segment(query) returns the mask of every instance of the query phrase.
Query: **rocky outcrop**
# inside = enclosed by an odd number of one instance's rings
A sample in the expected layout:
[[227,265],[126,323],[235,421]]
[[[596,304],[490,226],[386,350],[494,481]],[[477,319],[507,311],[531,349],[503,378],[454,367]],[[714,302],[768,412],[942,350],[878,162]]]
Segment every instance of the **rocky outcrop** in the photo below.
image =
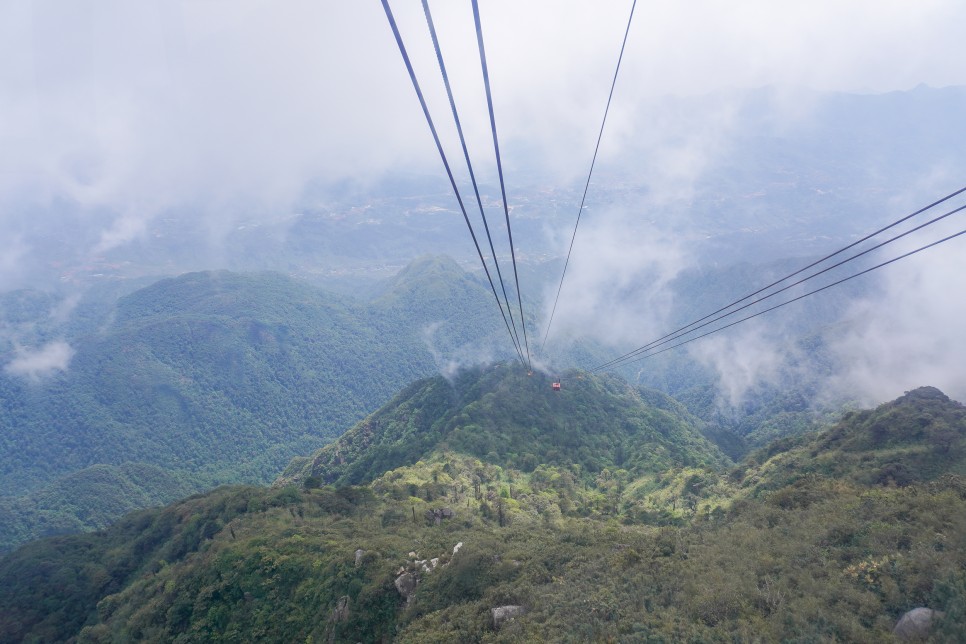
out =
[[456,514],[453,510],[447,507],[431,509],[425,512],[425,516],[428,521],[432,522],[436,525],[440,525],[443,519],[450,519],[455,518]]
[[424,560],[416,560],[412,563],[417,569],[419,571],[427,573],[432,572],[436,567],[440,565],[440,558],[435,558]]
[[496,607],[491,609],[493,623],[493,627],[498,630],[509,621],[525,614],[526,610],[523,606],[517,605],[506,605],[508,606]]
[[337,602],[335,609],[333,610],[331,620],[334,622],[344,622],[348,620],[349,616],[349,596],[341,596]]
[[349,596],[343,596],[338,599],[335,607],[332,611],[330,618],[330,623],[327,628],[327,634],[324,640],[329,644],[333,644],[338,641],[338,636],[340,629],[338,625],[348,621],[350,615],[349,606],[350,600]]
[[355,567],[359,567],[361,565],[363,556],[364,556],[365,552],[363,549],[357,549],[355,552],[354,563]]
[[408,602],[414,594],[417,586],[417,579],[414,574],[406,572],[397,577],[394,583],[397,590]]
[[[433,558],[419,559],[415,550],[408,553],[410,561],[396,571],[397,577],[394,583],[398,592],[409,602],[416,590],[417,585],[422,577],[431,573],[438,568],[448,565],[452,557],[445,553]],[[357,566],[364,555],[364,550],[356,550],[356,556]],[[453,556],[462,548],[464,543],[460,542],[453,547]]]
[[906,612],[897,623],[893,631],[894,635],[901,640],[912,641],[923,640],[929,636],[930,630],[934,619],[939,617],[941,613],[925,607],[919,607]]

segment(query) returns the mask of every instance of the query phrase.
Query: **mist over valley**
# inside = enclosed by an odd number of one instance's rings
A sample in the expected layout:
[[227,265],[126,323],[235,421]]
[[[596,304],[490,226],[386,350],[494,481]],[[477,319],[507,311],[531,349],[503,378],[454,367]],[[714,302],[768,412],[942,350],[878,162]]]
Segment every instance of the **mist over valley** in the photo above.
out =
[[966,77],[961,69],[963,7],[945,0],[914,7],[865,1],[778,6],[759,0],[738,7],[567,3],[405,3],[196,4],[72,6],[37,3],[0,8],[0,448],[0,641],[957,641],[966,630],[966,454],[965,209]]

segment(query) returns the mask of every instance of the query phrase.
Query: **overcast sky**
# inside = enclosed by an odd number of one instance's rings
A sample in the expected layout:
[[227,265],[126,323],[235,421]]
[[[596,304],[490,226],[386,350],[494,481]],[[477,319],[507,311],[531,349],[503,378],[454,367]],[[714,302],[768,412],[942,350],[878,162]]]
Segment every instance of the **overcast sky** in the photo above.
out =
[[[346,178],[369,186],[393,171],[441,173],[439,161],[380,3],[375,0],[115,0],[10,0],[0,4],[0,289],[19,286],[46,227],[82,230],[73,243],[91,256],[144,236],[152,220],[172,208],[190,211],[215,230],[241,214],[283,212],[292,207],[309,182],[334,183]],[[602,151],[604,158],[631,140],[647,139],[650,124],[635,119],[639,106],[659,97],[763,86],[874,93],[929,86],[966,85],[966,4],[960,0],[694,0],[640,1],[637,9]],[[480,0],[500,141],[526,148],[561,181],[574,181],[586,171],[631,4],[624,0]],[[490,143],[470,1],[435,0],[431,4],[473,154],[487,154]],[[395,0],[391,4],[451,154],[458,154],[420,2]],[[657,272],[667,277],[686,263],[669,247]],[[700,169],[689,149],[684,165]],[[493,180],[492,167],[483,166],[482,179]]]
[[[112,1],[13,0],[0,4],[0,227],[0,272],[31,250],[18,244],[18,209],[56,198],[100,230],[92,250],[107,248],[143,233],[146,220],[166,208],[188,204],[204,215],[242,203],[284,209],[311,179],[373,181],[389,170],[422,168],[438,173],[438,161],[379,1]],[[705,93],[720,88],[776,84],[861,92],[907,89],[923,82],[935,86],[966,83],[966,40],[962,36],[966,5],[958,0],[817,0],[798,1],[639,2],[614,106],[614,145],[648,124],[628,121],[636,103],[656,95]],[[501,138],[525,141],[569,175],[583,171],[600,116],[630,6],[626,1],[481,1],[481,8]],[[431,5],[474,149],[487,145],[487,132],[470,3],[438,0]],[[438,118],[445,122],[445,106],[420,4],[414,0],[395,0],[392,5]]]

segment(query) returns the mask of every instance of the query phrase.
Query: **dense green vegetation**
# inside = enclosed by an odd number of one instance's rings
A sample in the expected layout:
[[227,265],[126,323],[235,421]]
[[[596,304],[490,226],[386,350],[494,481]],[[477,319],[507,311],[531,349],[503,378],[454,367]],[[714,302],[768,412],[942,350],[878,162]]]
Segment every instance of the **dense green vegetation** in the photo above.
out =
[[[126,282],[105,282],[77,298],[30,291],[0,294],[0,362],[7,364],[22,346],[35,348],[65,340],[75,352],[67,372],[55,371],[36,381],[0,370],[0,511],[6,520],[0,530],[0,552],[32,536],[101,527],[112,511],[171,501],[186,493],[232,482],[261,483],[271,481],[294,455],[312,453],[389,399],[403,384],[461,362],[477,363],[480,355],[501,356],[508,347],[490,295],[480,279],[446,258],[421,258],[382,284],[372,284],[356,297],[334,294],[277,274],[192,273],[143,286]],[[773,438],[820,427],[832,414],[814,412],[814,388],[784,377],[771,386],[750,391],[739,410],[722,406],[714,373],[681,355],[669,364],[661,356],[644,370],[623,374],[674,396],[688,408],[656,405],[697,429],[734,460]],[[455,445],[479,456],[515,454],[514,467],[531,468],[539,451],[520,444],[549,417],[516,408],[513,429],[491,446],[473,445],[473,425],[451,417],[441,428]],[[711,296],[727,297],[757,269],[741,264],[716,273],[686,272],[674,284],[681,295],[668,321],[681,320]],[[145,477],[130,494],[126,484],[101,486],[98,495],[57,497],[72,484],[65,478],[98,466],[114,468],[146,464],[164,469],[168,478]],[[613,355],[613,350],[590,342],[558,345],[561,363],[595,364]],[[821,378],[821,343],[814,339],[799,352],[812,357],[793,371]],[[369,463],[374,476],[402,450],[411,462],[420,455],[420,445],[408,444]],[[623,455],[598,452],[587,444],[577,461],[593,468]],[[527,283],[548,278],[531,266]],[[804,328],[820,319],[811,315],[796,321]],[[779,263],[761,269],[770,275],[787,267]],[[623,434],[607,450],[627,441]],[[655,392],[642,388],[639,395],[646,398]]]
[[298,483],[310,476],[320,476],[325,483],[352,484],[370,481],[384,471],[415,462],[435,449],[445,449],[482,458],[487,462],[530,472],[540,465],[573,466],[593,476],[607,468],[635,473],[662,471],[675,465],[720,466],[729,460],[697,430],[685,411],[657,391],[648,394],[665,402],[664,408],[647,404],[639,392],[613,377],[588,377],[576,372],[565,374],[565,385],[560,392],[552,392],[549,377],[539,373],[529,375],[516,364],[464,370],[450,381],[440,376],[413,384],[382,409],[308,459],[296,459],[281,477],[285,481]]
[[177,476],[157,466],[140,463],[124,463],[117,466],[98,464],[62,477],[49,485],[18,498],[6,498],[0,508],[0,543],[9,544],[20,543],[40,534],[62,534],[107,527],[120,516],[137,509],[165,504],[184,497],[193,491],[193,486]]
[[[685,419],[658,408],[614,380],[570,378],[560,395],[507,367],[459,374],[445,396],[440,380],[419,382],[346,435],[338,459],[322,450],[298,487],[224,488],[159,509],[135,513],[103,532],[35,541],[0,560],[0,640],[155,641],[398,641],[402,642],[487,641],[889,641],[898,616],[917,605],[942,610],[931,632],[934,642],[953,641],[966,629],[966,513],[966,410],[931,387],[917,390],[874,410],[854,413],[823,432],[778,441],[737,466],[722,470]],[[626,432],[657,451],[664,445],[659,427],[678,428],[677,437],[695,442],[662,460],[625,458],[627,469],[619,468],[605,447],[596,465],[578,463],[580,436],[597,439],[594,416],[572,428],[548,424],[525,438],[536,456],[556,445],[562,455],[531,468],[516,467],[521,456],[501,432],[514,418],[513,406],[530,397],[537,410],[577,403],[640,421]],[[461,440],[456,428],[472,422],[476,436],[497,446],[481,455],[475,442]],[[491,608],[520,605],[526,613],[496,628]],[[395,453],[389,448],[431,435],[417,454]],[[373,476],[377,451],[403,462]],[[603,447],[622,434],[605,424],[599,438]],[[676,460],[690,449],[697,455],[688,461]],[[910,477],[883,476],[884,472],[910,472]]]
[[[404,383],[436,371],[435,351],[451,356],[469,341],[485,347],[496,323],[486,287],[446,258],[423,258],[387,284],[372,302],[335,295],[278,274],[193,273],[155,283],[120,298],[111,318],[98,321],[80,305],[81,321],[65,333],[75,351],[68,372],[57,372],[37,382],[0,371],[0,512],[6,520],[0,530],[0,552],[30,536],[104,527],[105,521],[133,508],[167,501],[226,482],[269,483],[293,456],[313,452],[387,400]],[[21,327],[55,304],[55,299],[31,291],[8,296],[4,324]],[[164,469],[166,476],[137,476],[134,491],[125,484],[90,487],[68,478],[87,471],[86,479],[143,465]],[[34,339],[41,343],[57,337],[46,327],[35,325]],[[439,321],[433,336],[427,338],[426,326]]]
[[842,421],[820,436],[808,440],[789,438],[751,456],[748,461],[764,460],[776,447],[801,442],[802,447],[780,459],[770,459],[767,471],[771,484],[787,484],[813,476],[849,478],[858,483],[903,486],[932,480],[946,474],[966,476],[966,456],[963,433],[966,428],[966,408],[951,401],[945,394],[932,387],[922,387],[873,410],[849,412]]

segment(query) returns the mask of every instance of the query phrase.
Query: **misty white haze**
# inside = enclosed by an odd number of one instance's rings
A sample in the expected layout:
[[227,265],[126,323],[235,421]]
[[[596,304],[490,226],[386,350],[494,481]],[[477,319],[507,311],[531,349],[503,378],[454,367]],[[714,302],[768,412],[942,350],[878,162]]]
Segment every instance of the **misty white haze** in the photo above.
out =
[[[231,240],[242,229],[273,227],[261,240],[287,242],[290,225],[307,204],[342,204],[340,194],[365,195],[392,181],[429,185],[448,214],[444,252],[465,260],[473,252],[380,4],[375,2],[79,2],[35,1],[0,5],[0,291],[27,286],[61,288],[67,299],[109,269],[133,277],[242,266]],[[702,182],[723,168],[741,167],[747,136],[747,90],[767,87],[768,126],[777,133],[807,122],[827,92],[873,94],[966,85],[965,5],[955,0],[900,1],[706,2],[639,3],[553,332],[562,343],[587,335],[614,349],[643,344],[663,333],[675,296],[668,285],[687,268],[719,261],[695,245],[732,227],[762,234],[773,213],[767,208],[733,224],[712,212],[696,215]],[[517,217],[538,221],[515,239],[522,257],[560,258],[565,255],[631,2],[482,2],[481,11],[510,200]],[[868,399],[883,400],[918,385],[932,384],[961,399],[966,396],[961,297],[966,260],[962,239],[883,271],[881,296],[852,304],[833,344],[843,369],[831,387],[847,387]],[[874,153],[883,164],[854,169],[874,198],[860,223],[797,247],[802,255],[819,254],[962,186],[966,158],[939,154],[918,158],[912,185],[890,185],[886,167],[895,160],[887,145]],[[431,3],[477,172],[492,205],[498,193],[470,3]],[[736,405],[747,390],[772,377],[785,354],[783,327],[765,320],[690,347],[689,355],[718,372],[723,397]],[[392,6],[455,167],[460,155],[419,1],[394,1]],[[72,349],[58,341],[21,350],[4,369],[32,379],[67,367]],[[541,301],[534,335],[542,335],[555,283],[522,285],[531,302]],[[203,250],[189,258],[167,256],[173,227]],[[537,196],[558,190],[552,226]],[[748,193],[731,194],[726,185],[720,193],[744,206]],[[797,206],[812,212],[825,206],[804,199]],[[885,131],[868,138],[871,145],[898,133]],[[849,214],[829,213],[843,227]],[[264,267],[255,246],[253,267]],[[761,258],[734,251],[751,263]]]
[[70,360],[73,355],[73,349],[64,341],[55,341],[47,344],[35,351],[23,347],[19,347],[13,360],[4,367],[5,371],[12,375],[25,377],[35,381],[55,371],[65,371],[68,367]]

